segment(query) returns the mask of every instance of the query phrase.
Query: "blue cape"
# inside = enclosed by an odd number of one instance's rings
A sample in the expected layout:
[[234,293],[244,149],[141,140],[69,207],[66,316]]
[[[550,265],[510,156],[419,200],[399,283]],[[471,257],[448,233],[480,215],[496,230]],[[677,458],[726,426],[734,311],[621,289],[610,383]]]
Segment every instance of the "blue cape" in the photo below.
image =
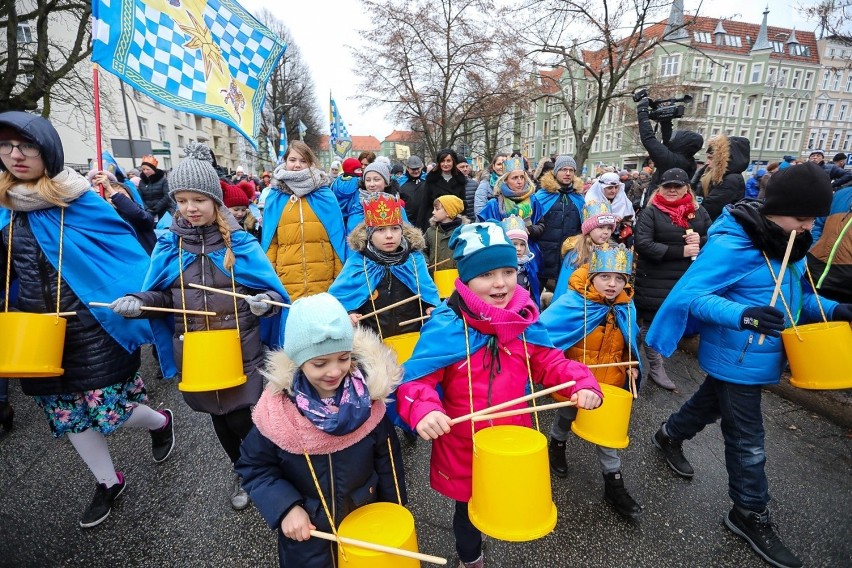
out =
[[[351,251],[340,274],[335,279],[328,292],[339,300],[347,311],[355,311],[368,300],[385,275],[388,269],[414,294],[418,293],[418,281],[422,301],[435,307],[441,303],[437,289],[428,271],[425,259],[421,252],[412,252],[404,264],[387,267],[367,258],[362,253]],[[366,282],[369,277],[369,288]]]
[[[345,226],[337,199],[329,188],[324,186],[316,189],[306,196],[307,202],[323,225],[328,235],[332,246],[341,262],[345,262],[348,251],[346,244]],[[282,213],[291,196],[273,187],[265,202],[264,211],[264,219],[261,236],[261,246],[264,253],[268,250],[279,224]]]
[[[587,300],[576,290],[570,289],[546,309],[542,313],[539,321],[546,329],[555,346],[564,351],[583,340],[584,332],[589,333],[604,322],[611,307],[600,303]],[[616,325],[621,332],[625,343],[630,345],[634,360],[639,361],[641,370],[641,360],[639,355],[637,339],[638,329],[636,318],[636,309],[632,298],[628,304],[617,304],[613,306],[616,318]],[[585,308],[588,320],[584,330],[583,314]]]
[[[271,264],[261,249],[256,239],[245,231],[241,230],[232,232],[232,249],[235,256],[234,273],[235,280],[242,285],[255,290],[274,290],[283,297],[285,303],[290,303],[289,296],[280,281]],[[179,276],[179,236],[171,231],[160,238],[152,254],[150,267],[142,286],[142,290],[166,290]],[[279,348],[283,343],[285,323],[288,310],[282,309],[277,315],[261,318],[261,340],[272,349]],[[206,255],[220,271],[229,276],[231,272],[224,268],[225,253],[227,249],[223,247]],[[184,270],[196,259],[197,255],[183,250],[183,266]],[[170,340],[167,350],[170,360],[173,360],[172,344]],[[173,324],[170,318],[150,321],[157,322]],[[169,335],[173,335],[175,330],[171,329]]]
[[[443,303],[435,309],[420,331],[420,337],[410,359],[403,364],[404,372],[403,383],[413,381],[452,364],[463,360],[467,357],[464,322],[447,304]],[[538,321],[531,324],[525,331],[526,342],[548,348],[554,347],[544,326]],[[468,338],[471,356],[485,346],[490,336],[475,330],[472,326],[468,326]]]
[[[140,289],[148,266],[148,256],[139,243],[131,226],[121,219],[115,209],[93,191],[88,191],[65,207],[62,271],[62,277],[81,301],[88,306],[89,302],[111,302],[115,299]],[[140,345],[155,341],[148,320],[128,320],[107,308],[90,308],[90,312],[108,334],[129,352],[134,352]],[[54,268],[58,268],[60,221],[61,208],[51,207],[47,209],[18,214],[27,216],[30,227],[44,255]],[[9,224],[11,216],[8,209],[0,208],[0,231]]]
[[[504,218],[499,206],[499,199],[490,199],[477,216],[477,220],[495,222],[499,224]],[[540,248],[537,242],[530,240],[528,243],[528,248],[534,255],[529,267],[530,273],[538,274],[541,270],[542,266],[542,256]],[[532,208],[530,220],[532,224],[538,223],[543,216],[541,205],[536,197],[538,193],[534,193],[530,197],[531,206]]]
[[[540,216],[543,217],[547,214],[562,194],[558,192],[554,193],[541,188],[534,195],[540,206],[539,208]],[[582,219],[582,212],[585,204],[585,200],[583,196],[576,192],[572,192],[567,194],[579,212]],[[534,222],[538,222],[539,219],[534,219]]]

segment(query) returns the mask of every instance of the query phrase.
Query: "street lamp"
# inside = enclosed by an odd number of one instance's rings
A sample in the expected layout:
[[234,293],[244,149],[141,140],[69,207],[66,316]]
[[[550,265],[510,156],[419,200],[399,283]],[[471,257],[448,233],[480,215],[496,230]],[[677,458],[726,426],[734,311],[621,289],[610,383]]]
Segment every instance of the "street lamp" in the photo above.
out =
[[[793,50],[800,44],[795,38],[795,34],[777,33],[773,39],[783,38],[787,38],[779,58],[778,66],[778,70],[772,82],[766,122],[765,124],[766,128],[759,152],[757,162],[754,169],[757,169],[762,162],[763,149],[768,138],[769,124],[772,114],[776,92],[781,76],[781,65],[785,60],[788,49]],[[771,53],[769,61],[771,64]]]

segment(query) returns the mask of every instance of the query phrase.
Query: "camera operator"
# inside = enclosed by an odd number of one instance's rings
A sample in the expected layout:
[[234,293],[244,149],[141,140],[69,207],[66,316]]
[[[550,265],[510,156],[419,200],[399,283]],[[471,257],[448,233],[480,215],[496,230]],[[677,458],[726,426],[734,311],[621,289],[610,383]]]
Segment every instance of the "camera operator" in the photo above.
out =
[[[634,99],[637,103],[637,115],[641,142],[656,166],[649,185],[639,204],[639,208],[644,207],[646,198],[659,184],[659,180],[663,173],[672,168],[681,168],[691,178],[696,170],[695,153],[699,151],[703,145],[703,138],[699,133],[688,130],[678,130],[673,132],[672,118],[677,118],[683,115],[682,106],[665,108],[681,109],[680,112],[667,113],[662,117],[658,117],[660,108],[652,108],[654,102],[647,96],[647,92],[643,90],[634,95]],[[662,137],[661,141],[657,139],[651,122],[652,118],[659,121]]]

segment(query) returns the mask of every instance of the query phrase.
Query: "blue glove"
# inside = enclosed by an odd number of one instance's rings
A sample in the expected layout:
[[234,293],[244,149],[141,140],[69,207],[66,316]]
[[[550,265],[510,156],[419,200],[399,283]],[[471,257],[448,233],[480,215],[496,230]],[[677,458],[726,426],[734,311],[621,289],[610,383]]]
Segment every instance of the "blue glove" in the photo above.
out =
[[142,301],[136,297],[127,295],[120,298],[111,303],[109,306],[115,313],[125,317],[139,317],[141,314]]
[[848,321],[852,322],[852,304],[838,304],[834,309],[832,313],[832,321]]
[[755,306],[748,308],[743,312],[740,323],[740,328],[743,330],[751,331],[772,337],[780,337],[780,333],[784,328],[784,314],[776,308],[769,306]]
[[264,293],[262,293],[246,298],[251,312],[258,317],[262,316],[271,309],[272,305],[266,302],[271,299],[269,295]]

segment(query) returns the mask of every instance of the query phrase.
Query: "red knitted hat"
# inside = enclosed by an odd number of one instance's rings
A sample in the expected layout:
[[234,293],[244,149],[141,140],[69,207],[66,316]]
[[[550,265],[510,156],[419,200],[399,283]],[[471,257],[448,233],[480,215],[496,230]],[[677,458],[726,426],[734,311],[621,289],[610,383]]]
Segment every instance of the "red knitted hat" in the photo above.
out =
[[357,170],[362,170],[362,165],[358,159],[354,158],[348,158],[343,161],[342,166],[343,173],[347,175],[361,177],[361,172]]
[[240,206],[247,207],[249,204],[248,196],[242,188],[235,185],[228,184],[220,180],[220,184],[223,192],[223,202],[226,207],[235,207]]

